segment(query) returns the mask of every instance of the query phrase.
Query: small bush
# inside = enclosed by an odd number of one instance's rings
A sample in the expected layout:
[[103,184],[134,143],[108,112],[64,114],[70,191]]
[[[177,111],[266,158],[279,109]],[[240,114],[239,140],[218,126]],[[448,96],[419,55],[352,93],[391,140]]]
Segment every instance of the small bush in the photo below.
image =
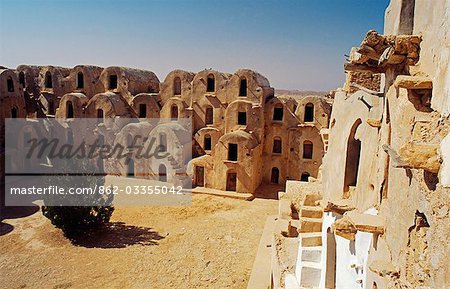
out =
[[[62,230],[67,237],[71,238],[84,233],[109,221],[114,209],[112,205],[113,195],[100,194],[97,192],[93,194],[73,195],[50,195],[44,196],[44,205],[42,208],[43,215],[52,221],[51,223]],[[65,160],[62,166],[62,171],[67,172],[78,172],[83,175],[75,177],[65,174],[49,177],[46,181],[46,186],[56,186],[61,187],[67,190],[71,187],[82,188],[91,188],[104,185],[104,177],[99,177],[94,175],[95,169],[88,160]],[[67,205],[73,204],[72,207]]]

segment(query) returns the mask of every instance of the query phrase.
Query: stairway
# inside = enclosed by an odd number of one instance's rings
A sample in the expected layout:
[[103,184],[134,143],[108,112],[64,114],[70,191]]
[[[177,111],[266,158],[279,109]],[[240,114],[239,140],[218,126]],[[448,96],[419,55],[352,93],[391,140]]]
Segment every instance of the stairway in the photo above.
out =
[[318,288],[320,283],[321,275],[323,266],[321,262],[322,256],[322,232],[323,209],[315,204],[323,198],[318,193],[306,193],[300,208],[299,244],[299,247],[295,272],[296,278],[300,286],[300,287],[311,288]]

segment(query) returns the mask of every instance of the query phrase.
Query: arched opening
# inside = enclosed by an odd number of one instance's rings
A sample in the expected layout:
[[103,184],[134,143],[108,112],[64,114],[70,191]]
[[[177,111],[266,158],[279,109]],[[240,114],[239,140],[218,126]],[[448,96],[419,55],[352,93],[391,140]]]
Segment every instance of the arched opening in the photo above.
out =
[[104,113],[103,109],[97,109],[97,123],[102,123],[104,118]]
[[14,92],[14,83],[12,77],[8,77],[7,80],[7,91],[10,92]]
[[159,181],[163,182],[167,182],[167,170],[165,165],[164,164],[160,164],[159,167]]
[[78,72],[77,77],[77,88],[79,89],[83,89],[84,87],[84,76],[82,72]]
[[47,71],[45,75],[45,88],[53,88],[52,74],[48,71]]
[[313,157],[313,143],[310,141],[307,140],[303,142],[303,159],[312,159]]
[[66,104],[66,112],[67,118],[73,118],[74,116],[74,110],[73,103],[71,101],[67,101]]
[[305,107],[304,122],[313,122],[314,120],[314,104],[310,103],[307,103]]
[[134,161],[133,159],[129,159],[128,161],[127,172],[127,177],[133,178],[135,175],[135,166]]
[[117,75],[113,74],[109,76],[109,90],[117,89],[118,81],[118,79]]
[[277,167],[273,167],[271,171],[271,183],[276,184],[280,183],[279,182],[279,169]]
[[23,71],[19,73],[19,82],[22,86],[24,89],[26,85],[25,76],[25,75]]
[[304,182],[308,182],[309,180],[310,174],[307,172],[303,172],[301,175],[300,181]]
[[235,172],[229,171],[228,173],[227,171],[226,189],[226,191],[236,191],[237,187],[237,173]]
[[165,133],[160,133],[159,136],[159,151],[162,152],[166,152],[167,150],[167,137]]
[[177,120],[178,118],[178,106],[175,104],[174,103],[171,107],[171,119],[173,120]]
[[208,134],[207,133],[204,137],[204,150],[211,150],[212,146],[212,140],[210,135]]
[[248,96],[247,95],[247,79],[245,78],[241,78],[240,81],[239,96],[244,97]]
[[205,123],[206,125],[211,124],[213,124],[213,108],[211,106],[207,106],[209,107],[206,107],[205,114]]
[[283,116],[284,112],[282,105],[276,105],[278,106],[274,107],[273,116],[273,120],[276,121],[281,121],[283,120]]
[[272,152],[275,154],[281,154],[282,152],[282,141],[280,137],[275,137],[273,141],[273,148]]
[[204,187],[204,167],[202,166],[195,166],[195,182],[194,180],[195,185],[200,187]]
[[173,91],[174,95],[181,95],[181,79],[179,77],[175,77],[174,80],[173,87]]
[[353,125],[349,135],[347,144],[346,161],[344,180],[344,196],[349,197],[347,193],[350,191],[350,187],[356,187],[357,183],[359,167],[361,148],[361,141],[358,139],[356,139],[356,133],[362,122],[359,118]]
[[18,116],[18,111],[17,107],[13,107],[11,110],[11,118],[17,118]]
[[207,88],[206,92],[215,92],[215,79],[213,74],[209,74],[211,75],[208,75],[207,80]]
[[139,103],[139,118],[146,118],[147,116],[147,105],[145,103],[141,103],[140,105]]

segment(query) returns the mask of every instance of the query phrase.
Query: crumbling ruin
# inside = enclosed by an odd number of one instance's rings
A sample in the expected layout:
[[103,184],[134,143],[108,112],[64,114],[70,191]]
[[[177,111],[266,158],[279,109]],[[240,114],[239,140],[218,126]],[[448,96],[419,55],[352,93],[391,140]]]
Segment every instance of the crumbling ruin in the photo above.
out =
[[[344,68],[347,76],[344,88],[335,92],[330,124],[328,148],[324,158],[321,179],[311,183],[288,181],[285,193],[280,193],[279,229],[275,232],[273,258],[279,261],[272,264],[272,288],[445,288],[449,287],[450,273],[448,263],[449,253],[449,210],[450,198],[448,158],[450,123],[449,119],[450,109],[450,62],[448,40],[450,36],[449,1],[392,0],[386,12],[384,35],[373,30],[367,33],[360,46],[352,49]],[[291,207],[296,207],[300,216],[298,220],[291,214]],[[279,260],[280,252],[291,252],[290,256]],[[292,224],[296,224],[298,235],[290,233]]]

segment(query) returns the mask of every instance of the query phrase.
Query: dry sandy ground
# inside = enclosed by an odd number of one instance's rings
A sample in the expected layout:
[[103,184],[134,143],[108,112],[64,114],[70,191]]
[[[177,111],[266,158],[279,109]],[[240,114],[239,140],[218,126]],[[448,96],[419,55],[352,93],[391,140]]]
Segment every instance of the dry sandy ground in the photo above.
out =
[[0,237],[0,288],[7,288],[246,288],[266,217],[277,213],[277,201],[257,199],[252,202],[206,195],[193,195],[193,206],[181,207],[118,207],[114,212],[111,225],[91,236],[78,240],[75,244],[66,239],[39,211],[28,217],[2,220],[12,231]]

